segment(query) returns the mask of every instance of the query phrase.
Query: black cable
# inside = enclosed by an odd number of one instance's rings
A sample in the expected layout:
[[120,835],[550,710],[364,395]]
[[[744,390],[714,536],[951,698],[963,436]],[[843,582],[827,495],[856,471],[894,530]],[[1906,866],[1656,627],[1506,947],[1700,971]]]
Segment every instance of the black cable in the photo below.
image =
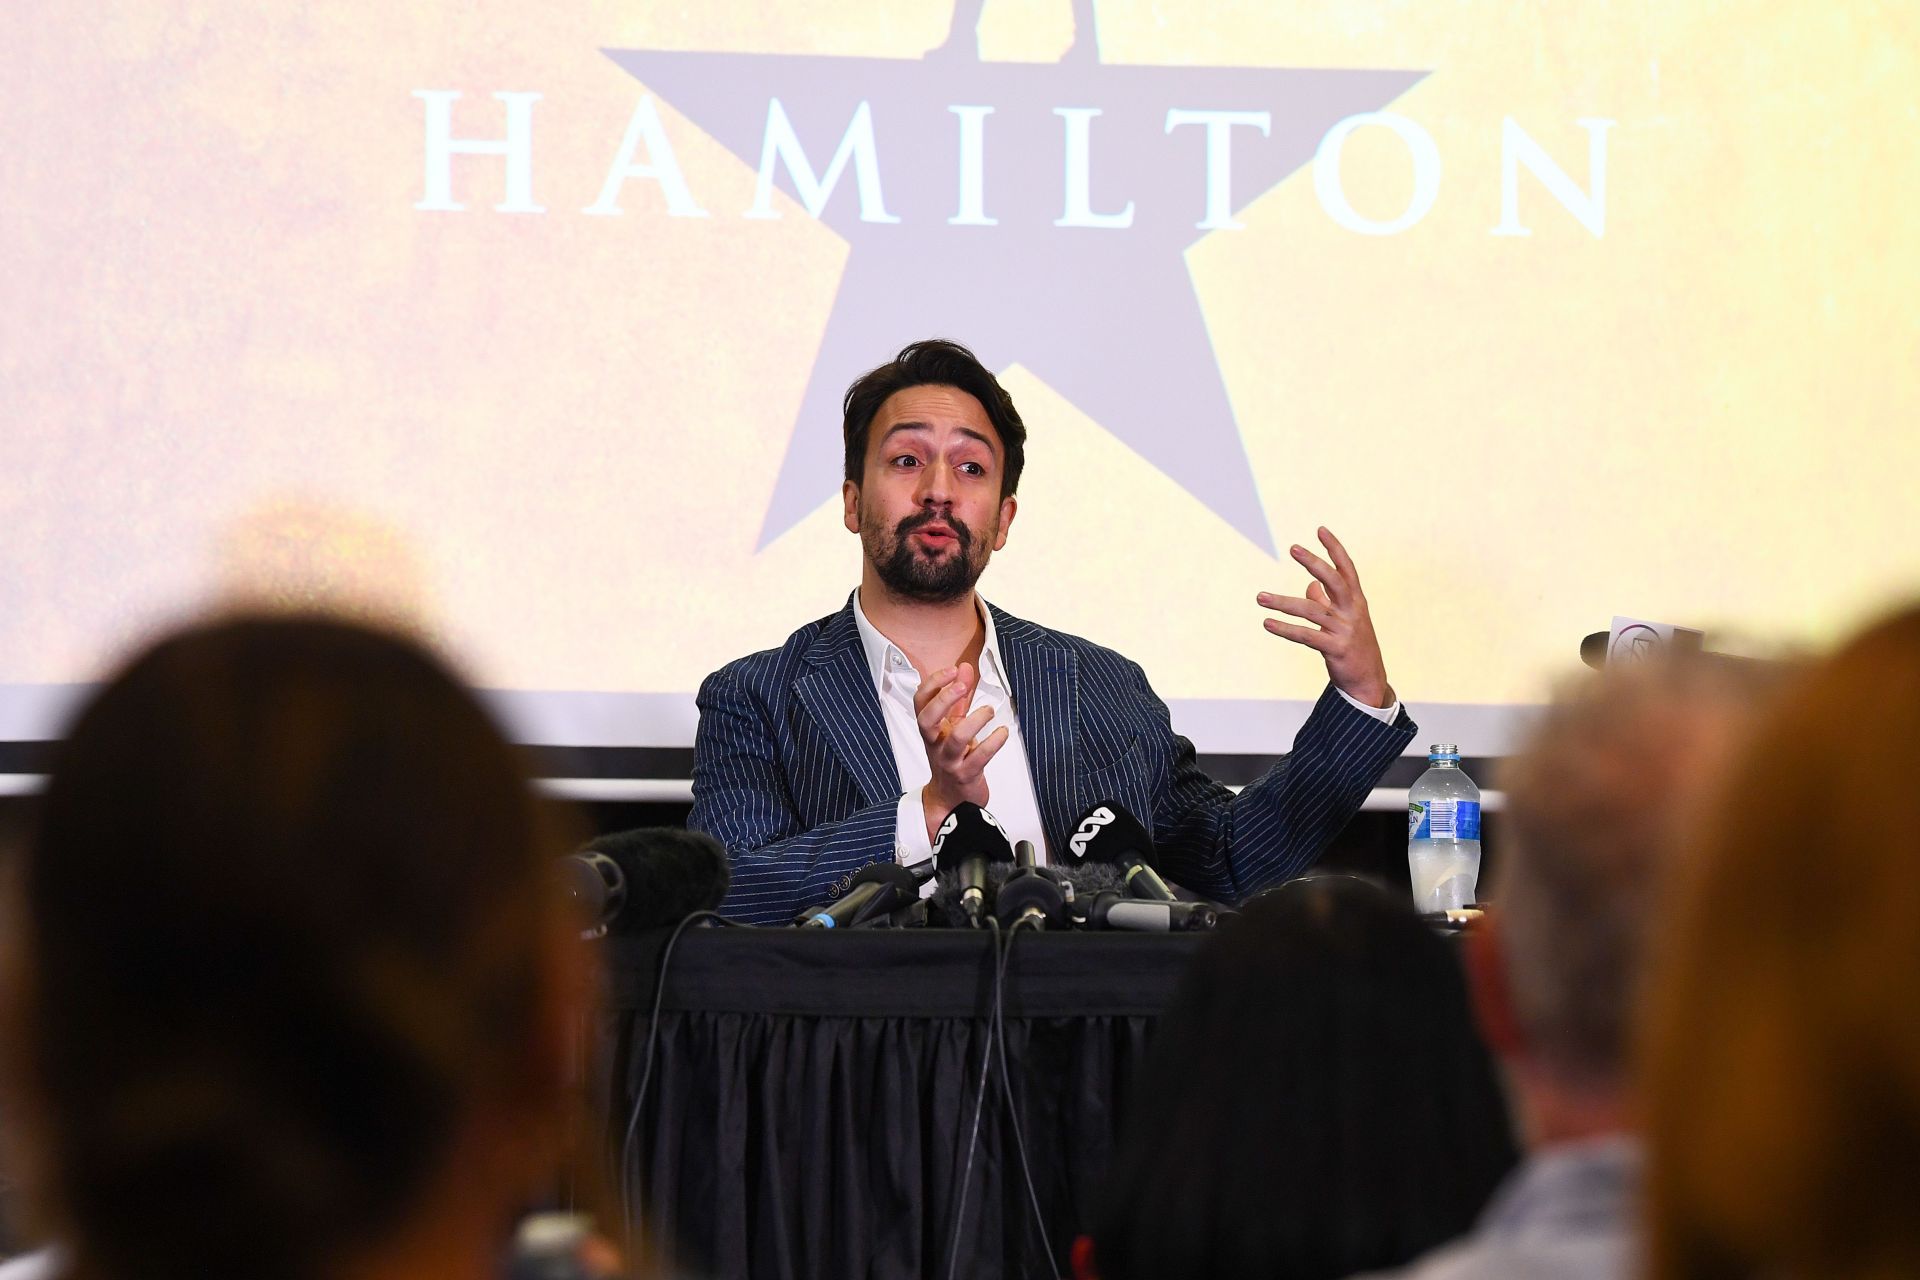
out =
[[1009,1118],[1013,1126],[1016,1147],[1036,1229],[1039,1233],[1047,1260],[1049,1273],[1058,1277],[1057,1256],[1054,1252],[1031,1171],[1023,1133],[1023,1124],[1015,1101],[1006,1052],[1003,991],[1005,970],[1013,952],[1012,939],[1022,925],[1032,920],[1037,933],[1042,926],[1037,919],[1025,917],[1013,924],[1009,932],[996,975],[994,1007],[994,1018],[998,1028],[998,1053],[1002,1084]]
[[676,925],[661,952],[640,1081],[633,1099],[630,1118],[621,1147],[620,1177],[626,1237],[631,1247],[636,1245],[633,1217],[635,1160],[634,1146],[655,1059],[660,1017],[671,955],[681,935],[695,922],[706,919],[729,925],[739,925],[713,910],[701,910],[689,914]]
[[[988,1021],[987,1039],[981,1062],[979,1087],[977,1092],[974,1113],[964,1166],[957,1192],[957,1201],[950,1234],[948,1280],[952,1280],[956,1273],[958,1252],[970,1186],[971,1171],[979,1137],[981,1119],[988,1084],[992,1077],[991,1062],[998,1021],[997,1016]],[[993,959],[997,974],[1003,951],[1003,941],[997,918],[987,915],[986,921],[992,932]]]

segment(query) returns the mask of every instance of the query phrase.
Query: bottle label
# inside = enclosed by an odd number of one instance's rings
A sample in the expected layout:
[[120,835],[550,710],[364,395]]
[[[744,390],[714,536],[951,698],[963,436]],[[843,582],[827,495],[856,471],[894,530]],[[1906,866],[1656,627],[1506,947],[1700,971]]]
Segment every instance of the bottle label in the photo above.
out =
[[1441,799],[1409,803],[1409,840],[1479,840],[1481,803],[1474,801]]

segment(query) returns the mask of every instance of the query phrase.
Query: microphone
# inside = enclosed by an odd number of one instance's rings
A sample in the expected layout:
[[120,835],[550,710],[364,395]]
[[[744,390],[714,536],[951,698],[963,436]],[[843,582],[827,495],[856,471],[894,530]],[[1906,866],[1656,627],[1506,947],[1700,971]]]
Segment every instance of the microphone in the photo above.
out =
[[804,927],[827,928],[856,927],[876,917],[918,901],[920,887],[932,874],[932,863],[924,863],[911,869],[896,863],[872,863],[856,873],[847,892],[837,901],[823,908],[810,908],[795,922]]
[[[949,873],[938,876],[935,890],[928,898],[929,924],[948,927],[974,927],[974,920],[961,906],[962,887],[957,875]],[[986,902],[996,901],[999,886],[1019,869],[1016,864],[1010,861],[989,863],[984,896]]]
[[1071,858],[1078,863],[1109,863],[1119,867],[1125,887],[1132,897],[1159,902],[1172,902],[1178,900],[1152,866],[1153,842],[1145,827],[1132,814],[1116,803],[1104,800],[1089,810],[1068,842]]
[[1610,637],[1609,632],[1603,631],[1588,634],[1581,639],[1579,647],[1580,660],[1587,666],[1596,670],[1603,669],[1606,663]]
[[1031,920],[1036,928],[1044,929],[1050,925],[1063,928],[1070,923],[1068,908],[1072,890],[1071,884],[1050,869],[1029,866],[1016,869],[999,888],[995,909],[997,919],[1011,930]]
[[1214,929],[1219,921],[1218,911],[1206,903],[1179,901],[1168,902],[1133,899],[1108,889],[1095,895],[1086,917],[1090,928],[1122,931],[1153,932],[1201,931]]
[[605,932],[607,924],[622,915],[627,901],[627,880],[618,863],[599,850],[587,849],[561,859],[561,874],[565,896],[577,908],[581,920],[587,924],[584,934],[595,936]]
[[986,906],[986,895],[989,884],[989,864],[1014,862],[1014,852],[1002,827],[988,811],[970,802],[961,802],[945,819],[938,830],[934,844],[934,864],[940,874],[953,873],[960,886],[959,903],[968,923],[979,928]]
[[678,828],[654,827],[602,835],[562,861],[561,874],[568,899],[577,904],[587,923],[584,933],[591,938],[609,933],[634,933],[675,924],[696,911],[717,909],[730,885],[730,869],[723,846],[705,833]]

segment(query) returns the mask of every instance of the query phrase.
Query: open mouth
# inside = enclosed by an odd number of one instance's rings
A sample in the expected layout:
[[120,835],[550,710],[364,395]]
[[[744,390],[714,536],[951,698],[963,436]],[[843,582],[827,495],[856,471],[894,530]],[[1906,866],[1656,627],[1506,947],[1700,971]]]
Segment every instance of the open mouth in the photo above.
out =
[[910,522],[903,532],[906,538],[915,540],[917,546],[924,552],[933,553],[952,547],[964,547],[966,540],[960,526],[940,517]]

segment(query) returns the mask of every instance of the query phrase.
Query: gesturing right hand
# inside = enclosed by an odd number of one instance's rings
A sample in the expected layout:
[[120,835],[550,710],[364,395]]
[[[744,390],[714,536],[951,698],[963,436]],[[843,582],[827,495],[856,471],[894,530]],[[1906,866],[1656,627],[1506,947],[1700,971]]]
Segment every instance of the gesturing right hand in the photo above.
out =
[[924,679],[913,701],[932,776],[921,793],[930,842],[940,823],[962,801],[986,806],[989,794],[984,772],[987,763],[1007,741],[1011,729],[1003,725],[981,741],[975,738],[994,716],[990,706],[969,711],[976,673],[968,663],[934,672]]

